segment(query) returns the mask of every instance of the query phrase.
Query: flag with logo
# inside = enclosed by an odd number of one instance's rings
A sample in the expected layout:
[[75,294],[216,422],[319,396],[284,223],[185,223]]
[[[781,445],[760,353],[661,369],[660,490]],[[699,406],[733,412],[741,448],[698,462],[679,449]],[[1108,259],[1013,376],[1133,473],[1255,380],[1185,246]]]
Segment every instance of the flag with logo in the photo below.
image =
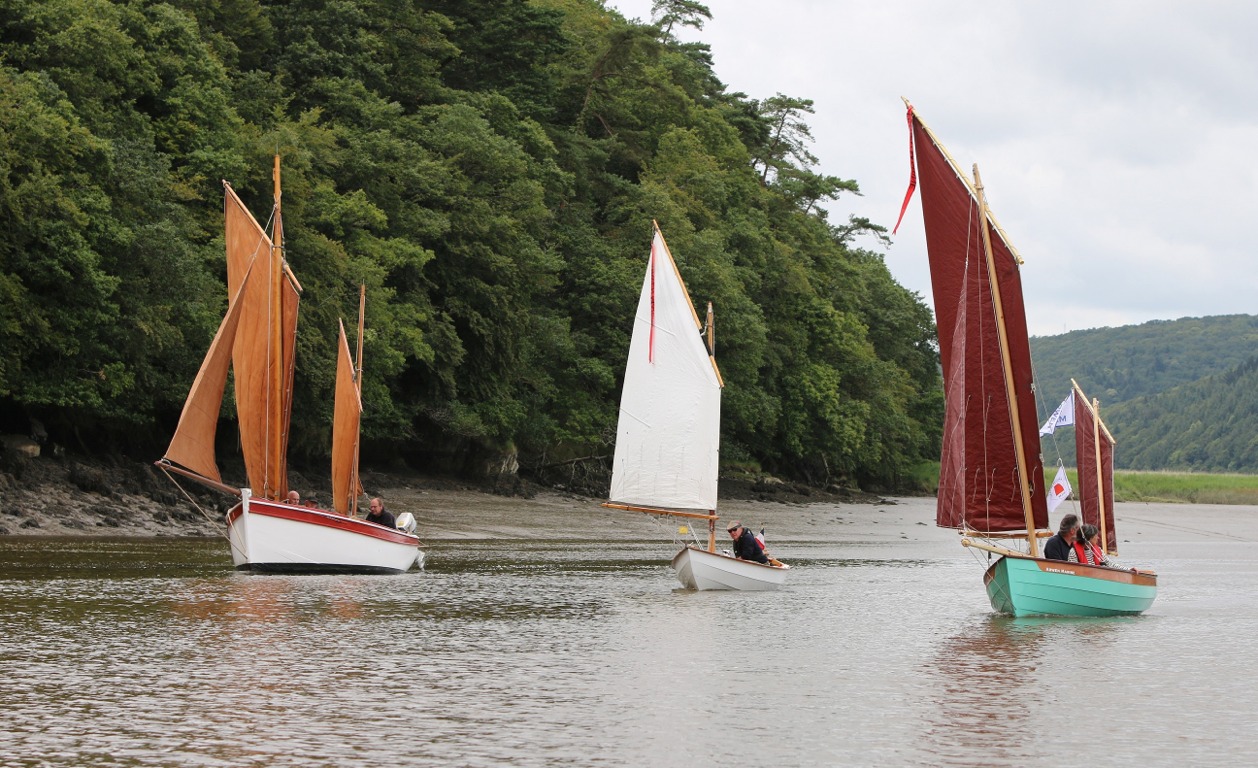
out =
[[1054,512],[1061,502],[1068,498],[1072,492],[1072,488],[1068,480],[1066,471],[1064,466],[1059,466],[1058,470],[1051,486],[1050,485],[1047,501],[1047,507],[1050,514]]
[[1038,433],[1042,436],[1053,434],[1056,428],[1060,426],[1068,426],[1074,424],[1074,392],[1073,389],[1070,393],[1047,420]]

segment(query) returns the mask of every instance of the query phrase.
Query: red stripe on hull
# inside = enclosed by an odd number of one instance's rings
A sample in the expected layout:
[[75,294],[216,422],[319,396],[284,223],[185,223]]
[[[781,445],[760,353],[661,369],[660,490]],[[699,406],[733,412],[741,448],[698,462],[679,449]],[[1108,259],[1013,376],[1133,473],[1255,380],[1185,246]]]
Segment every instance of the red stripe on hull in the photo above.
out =
[[[354,533],[395,543],[418,545],[419,537],[363,520],[344,516],[334,512],[319,509],[289,505],[255,498],[249,501],[250,514],[267,516],[347,531]],[[230,526],[242,513],[242,504],[238,504],[227,513],[227,521]]]

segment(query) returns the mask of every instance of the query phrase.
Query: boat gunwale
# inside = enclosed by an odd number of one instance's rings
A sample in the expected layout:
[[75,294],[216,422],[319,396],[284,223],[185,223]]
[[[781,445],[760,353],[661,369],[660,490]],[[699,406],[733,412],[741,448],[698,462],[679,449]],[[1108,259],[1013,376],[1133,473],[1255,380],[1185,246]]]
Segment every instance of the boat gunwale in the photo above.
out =
[[1021,554],[1007,554],[996,560],[986,571],[984,581],[989,582],[994,576],[994,569],[999,565],[1000,559],[1015,559],[1035,562],[1041,572],[1056,573],[1140,586],[1157,587],[1157,574],[1133,568],[1124,569],[1058,560]]
[[[386,527],[363,519],[348,517],[335,512],[317,508],[289,505],[284,503],[254,498],[249,501],[249,513],[289,520],[297,522],[342,530],[351,533],[379,539],[392,543],[420,546],[421,542],[418,536],[399,530]],[[234,506],[226,515],[228,526],[232,525],[244,512],[243,502]]]

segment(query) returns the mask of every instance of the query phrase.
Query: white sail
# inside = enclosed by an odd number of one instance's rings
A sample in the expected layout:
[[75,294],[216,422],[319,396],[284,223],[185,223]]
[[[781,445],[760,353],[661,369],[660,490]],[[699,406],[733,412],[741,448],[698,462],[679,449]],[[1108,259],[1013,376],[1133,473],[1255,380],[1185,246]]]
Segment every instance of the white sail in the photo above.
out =
[[698,317],[662,235],[656,229],[636,315],[623,387],[616,440],[610,500],[618,503],[681,509],[716,510],[722,379],[703,338]]

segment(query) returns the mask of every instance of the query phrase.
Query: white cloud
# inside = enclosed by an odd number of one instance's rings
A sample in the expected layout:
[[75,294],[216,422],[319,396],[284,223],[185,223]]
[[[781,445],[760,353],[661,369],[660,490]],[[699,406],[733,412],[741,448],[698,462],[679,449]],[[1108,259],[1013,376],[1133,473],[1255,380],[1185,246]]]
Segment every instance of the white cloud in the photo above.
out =
[[[1059,0],[1053,2],[789,0],[709,0],[713,18],[702,31],[683,30],[681,37],[711,45],[717,75],[733,90],[761,99],[779,92],[816,101],[811,121],[819,172],[857,180],[864,195],[830,206],[836,221],[854,213],[890,227],[898,213],[908,178],[908,139],[901,96],[907,96],[965,170],[978,162],[993,209],[1023,257],[1029,326],[1034,335],[1189,316],[1258,312],[1258,254],[1247,227],[1258,203],[1258,93],[1257,4],[1205,0],[1200,2]],[[919,207],[915,199],[885,260],[899,283],[931,300]],[[1075,287],[1045,306],[1037,287],[1055,282],[1062,273],[1076,276]],[[649,19],[651,0],[613,0],[608,3],[630,18]]]

